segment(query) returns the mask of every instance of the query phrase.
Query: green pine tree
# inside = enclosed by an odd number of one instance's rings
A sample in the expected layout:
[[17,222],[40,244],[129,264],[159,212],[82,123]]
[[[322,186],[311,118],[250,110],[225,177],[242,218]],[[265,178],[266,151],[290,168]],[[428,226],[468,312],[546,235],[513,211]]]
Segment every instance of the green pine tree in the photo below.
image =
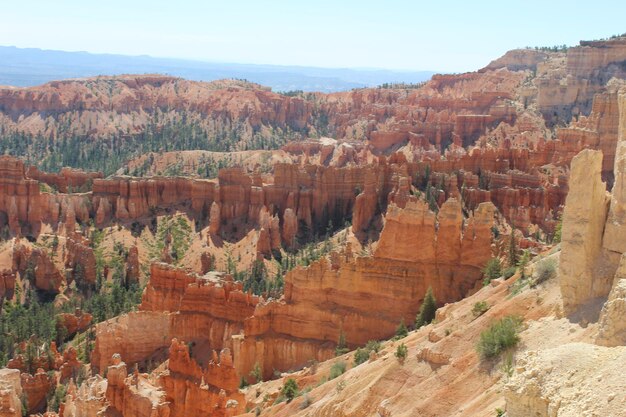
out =
[[396,334],[395,339],[400,339],[406,337],[408,334],[408,329],[404,321],[404,318],[402,318],[400,323],[396,330]]
[[345,335],[345,333],[341,329],[339,336],[338,342],[335,351],[336,355],[339,356],[348,352],[349,350],[347,346]]
[[509,251],[508,256],[509,266],[513,267],[517,265],[518,261],[517,244],[516,245],[515,234],[515,227],[513,224],[512,228],[509,245]]
[[420,308],[420,311],[416,318],[415,328],[419,328],[430,323],[434,320],[437,308],[436,300],[433,294],[432,287],[429,287],[427,291],[424,299]]

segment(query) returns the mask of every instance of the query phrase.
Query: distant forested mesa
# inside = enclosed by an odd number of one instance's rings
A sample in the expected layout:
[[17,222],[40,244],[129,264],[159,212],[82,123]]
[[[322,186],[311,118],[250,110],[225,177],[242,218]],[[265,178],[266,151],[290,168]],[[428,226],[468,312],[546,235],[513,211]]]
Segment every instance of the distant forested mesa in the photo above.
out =
[[165,122],[153,120],[139,133],[116,134],[103,136],[76,135],[71,132],[60,132],[56,138],[16,131],[7,131],[0,126],[0,153],[24,158],[28,165],[33,165],[46,172],[57,172],[63,167],[69,167],[103,172],[105,176],[115,173],[131,159],[149,152],[161,152],[191,150],[201,150],[223,152],[246,150],[267,150],[278,149],[287,142],[302,137],[302,133],[293,131],[289,128],[266,128],[262,131],[250,131],[250,127],[240,123],[233,123],[229,126],[216,130],[211,130],[194,121],[190,121],[183,117]]

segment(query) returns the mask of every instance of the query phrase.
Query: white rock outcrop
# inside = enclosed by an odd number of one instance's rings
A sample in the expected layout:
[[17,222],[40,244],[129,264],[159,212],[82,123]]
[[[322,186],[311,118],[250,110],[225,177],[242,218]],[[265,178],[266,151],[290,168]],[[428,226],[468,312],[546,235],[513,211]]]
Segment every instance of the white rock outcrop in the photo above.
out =
[[626,391],[624,391],[623,366],[626,362],[626,347],[610,348],[583,343],[574,343],[540,351],[530,351],[520,357],[516,364],[516,372],[505,387],[505,397],[507,404],[507,417],[558,417],[607,416],[615,417],[626,416]]

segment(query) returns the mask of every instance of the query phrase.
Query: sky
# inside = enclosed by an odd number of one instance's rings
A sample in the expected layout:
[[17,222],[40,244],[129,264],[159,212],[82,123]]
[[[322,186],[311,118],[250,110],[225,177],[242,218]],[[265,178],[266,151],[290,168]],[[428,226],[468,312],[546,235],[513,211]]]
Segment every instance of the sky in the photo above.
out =
[[441,72],[460,72],[476,70],[511,49],[527,46],[575,45],[580,40],[596,39],[626,32],[626,1],[567,1],[555,0],[499,1],[343,0],[225,0],[221,1],[179,0],[0,0],[0,45],[98,53],[137,55],[219,62],[310,66],[340,68],[382,68],[404,70],[431,70]]

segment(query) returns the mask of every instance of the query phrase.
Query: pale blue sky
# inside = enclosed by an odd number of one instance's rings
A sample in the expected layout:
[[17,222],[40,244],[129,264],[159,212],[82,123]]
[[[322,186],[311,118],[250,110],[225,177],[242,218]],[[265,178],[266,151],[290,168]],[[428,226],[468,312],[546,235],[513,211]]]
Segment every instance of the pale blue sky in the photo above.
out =
[[559,0],[497,1],[472,1],[344,0],[288,1],[232,0],[218,1],[168,0],[0,0],[0,45],[39,48],[180,58],[227,62],[332,67],[368,67],[459,72],[480,68],[509,49],[529,45],[577,44],[578,40],[599,38],[626,32],[626,1],[563,1]]

